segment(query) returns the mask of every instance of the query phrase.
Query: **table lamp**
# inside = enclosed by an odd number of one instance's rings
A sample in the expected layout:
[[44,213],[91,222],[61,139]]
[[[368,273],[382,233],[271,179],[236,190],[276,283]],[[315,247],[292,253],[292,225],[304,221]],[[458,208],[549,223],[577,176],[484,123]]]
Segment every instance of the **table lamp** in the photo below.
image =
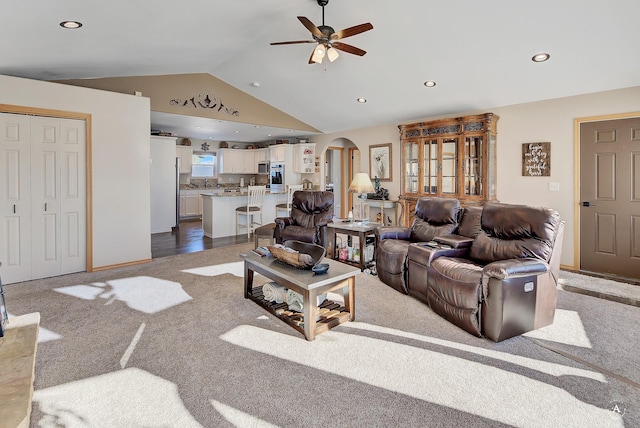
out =
[[367,198],[367,193],[374,191],[373,185],[367,173],[356,173],[348,189],[349,193],[357,193],[359,201],[359,220],[358,224],[365,224],[369,220],[365,218],[365,201]]

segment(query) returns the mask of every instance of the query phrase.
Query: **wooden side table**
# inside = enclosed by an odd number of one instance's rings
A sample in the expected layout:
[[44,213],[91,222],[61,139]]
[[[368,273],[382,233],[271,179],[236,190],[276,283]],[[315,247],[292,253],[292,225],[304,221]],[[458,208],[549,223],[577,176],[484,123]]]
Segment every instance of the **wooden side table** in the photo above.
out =
[[359,247],[360,251],[359,258],[359,262],[352,262],[340,260],[338,261],[350,264],[355,264],[363,271],[366,267],[365,257],[366,241],[366,237],[374,234],[376,228],[382,226],[382,224],[369,222],[361,224],[358,222],[341,222],[343,223],[330,222],[328,225],[329,243],[328,248],[330,252],[329,256],[334,259],[337,259],[336,242],[336,235],[339,233],[358,237],[359,241]]

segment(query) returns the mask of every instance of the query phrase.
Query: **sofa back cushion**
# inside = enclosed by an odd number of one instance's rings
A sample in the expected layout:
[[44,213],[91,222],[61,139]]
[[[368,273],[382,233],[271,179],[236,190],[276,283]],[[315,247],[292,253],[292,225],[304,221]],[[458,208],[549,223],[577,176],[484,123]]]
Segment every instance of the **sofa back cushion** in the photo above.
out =
[[481,220],[483,208],[482,206],[468,206],[463,209],[463,213],[456,234],[459,235],[470,238],[475,238],[481,230]]
[[560,222],[560,217],[558,212],[549,208],[536,207],[495,203],[487,203],[483,208],[481,220],[481,229],[475,238],[470,251],[470,258],[487,263],[499,260],[533,257],[548,262],[552,253],[553,245]]
[[459,200],[452,198],[445,198],[434,197],[430,198],[421,198],[417,201],[414,221],[411,230],[410,241],[419,242],[430,241],[436,236],[444,235],[453,233],[457,226],[461,208]]
[[333,218],[334,210],[334,196],[333,192],[323,191],[297,191],[293,193],[292,204],[290,217],[294,220],[294,224],[307,228],[314,228],[318,225],[322,225],[326,224]]

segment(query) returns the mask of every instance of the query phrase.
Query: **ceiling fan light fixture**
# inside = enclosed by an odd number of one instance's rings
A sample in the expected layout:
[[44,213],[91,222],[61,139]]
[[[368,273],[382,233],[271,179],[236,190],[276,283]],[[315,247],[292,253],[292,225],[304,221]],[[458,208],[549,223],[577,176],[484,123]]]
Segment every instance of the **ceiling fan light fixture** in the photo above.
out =
[[325,48],[322,44],[318,44],[314,49],[311,59],[311,62],[317,63],[321,63],[326,53]]
[[335,61],[339,56],[339,52],[334,48],[330,46],[329,46],[326,52],[329,60],[331,62]]

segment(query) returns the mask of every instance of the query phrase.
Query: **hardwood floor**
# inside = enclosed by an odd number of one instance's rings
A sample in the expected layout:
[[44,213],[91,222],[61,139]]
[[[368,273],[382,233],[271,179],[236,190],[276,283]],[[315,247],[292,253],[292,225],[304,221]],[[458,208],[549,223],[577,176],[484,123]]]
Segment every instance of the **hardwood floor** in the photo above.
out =
[[202,222],[199,218],[194,220],[184,220],[180,222],[179,227],[175,228],[171,232],[151,234],[151,242],[152,258],[157,258],[180,254],[202,251],[208,249],[250,242],[246,234],[235,236],[214,239],[203,236]]

